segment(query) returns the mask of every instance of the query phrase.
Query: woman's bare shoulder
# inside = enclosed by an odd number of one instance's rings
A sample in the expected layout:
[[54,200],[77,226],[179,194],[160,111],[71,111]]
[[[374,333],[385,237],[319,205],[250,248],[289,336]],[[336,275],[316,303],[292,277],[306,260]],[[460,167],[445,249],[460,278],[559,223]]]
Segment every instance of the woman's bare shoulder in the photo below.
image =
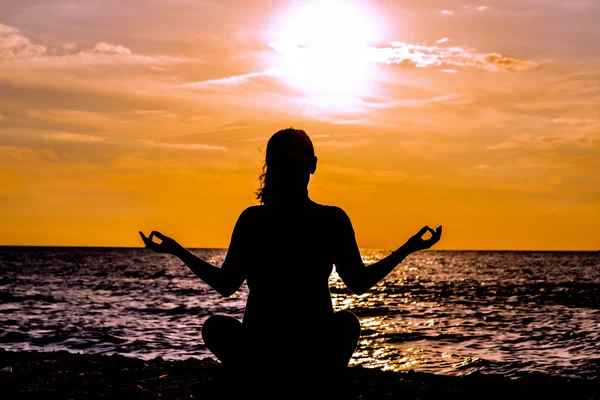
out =
[[256,224],[260,220],[261,210],[262,212],[261,206],[249,206],[242,211],[239,216],[235,225],[234,232],[247,232],[247,230]]
[[338,206],[327,206],[327,212],[328,216],[327,219],[331,225],[337,230],[337,233],[341,234],[340,237],[347,235],[354,235],[354,230],[353,225],[349,216],[344,209]]
[[323,212],[327,218],[329,222],[338,223],[345,223],[349,221],[349,217],[345,210],[339,206],[331,205],[321,205]]
[[264,206],[260,205],[253,205],[245,208],[241,213],[239,218],[242,219],[252,219],[262,215],[262,214],[264,210]]

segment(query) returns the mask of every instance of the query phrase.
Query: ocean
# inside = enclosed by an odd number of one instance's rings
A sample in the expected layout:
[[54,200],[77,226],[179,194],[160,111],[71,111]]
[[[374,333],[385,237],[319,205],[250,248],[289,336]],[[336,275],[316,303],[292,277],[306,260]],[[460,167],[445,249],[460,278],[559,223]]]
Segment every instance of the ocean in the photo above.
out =
[[[533,373],[556,376],[585,378],[600,377],[600,252],[439,251],[424,251],[411,255],[383,281],[367,293],[359,296],[350,294],[334,271],[330,279],[334,308],[352,310],[361,320],[362,335],[350,364],[396,371],[413,370],[445,375],[464,375],[476,372],[516,377]],[[246,284],[231,298],[223,298],[200,280],[177,258],[138,248],[0,247],[0,347],[9,350],[67,351],[81,353],[123,354],[148,360],[157,357],[176,359],[214,357],[204,346],[200,333],[203,322],[212,314],[228,314],[241,319],[247,294]],[[217,265],[222,263],[227,249],[194,249],[197,255]],[[362,249],[363,260],[368,264],[388,255],[387,250]]]

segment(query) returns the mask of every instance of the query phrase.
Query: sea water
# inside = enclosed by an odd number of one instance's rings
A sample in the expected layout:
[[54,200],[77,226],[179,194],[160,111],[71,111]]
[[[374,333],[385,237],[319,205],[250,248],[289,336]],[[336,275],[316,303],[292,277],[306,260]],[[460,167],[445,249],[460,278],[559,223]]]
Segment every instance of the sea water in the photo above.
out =
[[[600,377],[600,252],[424,251],[411,255],[374,288],[361,296],[350,293],[335,272],[329,278],[334,308],[352,310],[361,320],[362,335],[350,364],[399,371],[410,369],[447,375],[464,375],[477,371],[514,377],[531,373],[575,377]],[[245,283],[232,297],[223,298],[199,279],[175,257],[137,248],[0,247],[0,347],[9,350],[65,350],[82,353],[115,353],[147,359],[159,356],[165,359],[176,359],[213,357],[204,345],[200,332],[203,322],[212,314],[227,314],[242,319],[247,292]],[[222,264],[227,249],[194,249],[193,253],[216,265]],[[362,249],[363,261],[368,265],[386,256],[389,250]]]

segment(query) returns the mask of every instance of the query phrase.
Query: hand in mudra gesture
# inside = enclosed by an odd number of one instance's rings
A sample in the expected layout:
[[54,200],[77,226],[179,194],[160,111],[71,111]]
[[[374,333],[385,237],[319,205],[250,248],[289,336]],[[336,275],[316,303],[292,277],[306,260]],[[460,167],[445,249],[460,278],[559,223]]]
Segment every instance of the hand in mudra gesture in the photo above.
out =
[[[405,245],[411,252],[413,252],[430,248],[436,243],[440,240],[442,232],[442,226],[440,225],[434,230],[427,226],[423,227],[419,232],[410,238],[408,240]],[[431,237],[427,239],[423,239],[423,237],[427,232],[431,233]]]
[[[141,230],[139,233],[147,248],[151,248],[154,252],[159,253],[175,254],[181,248],[180,244],[171,238],[157,231],[152,231],[150,235],[147,238]],[[153,239],[155,236],[162,241],[160,243],[154,242]]]

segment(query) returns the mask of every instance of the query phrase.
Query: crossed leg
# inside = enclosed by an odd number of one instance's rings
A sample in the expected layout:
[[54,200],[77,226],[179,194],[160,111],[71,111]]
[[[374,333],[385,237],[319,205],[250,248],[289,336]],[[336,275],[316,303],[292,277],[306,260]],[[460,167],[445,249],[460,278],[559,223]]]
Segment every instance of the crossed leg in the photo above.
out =
[[[244,358],[249,352],[251,343],[244,335],[244,327],[238,319],[223,315],[213,315],[206,320],[202,328],[202,336],[206,346],[224,365],[232,366],[244,362]],[[328,352],[331,356],[331,365],[335,367],[343,367],[347,366],[356,348],[360,335],[360,323],[358,319],[352,312],[344,310],[335,313],[333,317],[330,332],[323,332],[322,335],[331,335],[331,340],[327,341]],[[295,340],[302,340],[302,338],[295,338]]]
[[[248,338],[242,323],[233,317],[222,315],[211,316],[205,322],[202,328],[202,335],[206,346],[222,363],[226,370],[229,381],[227,390],[233,391],[230,398],[237,398],[257,390],[264,399],[278,399],[280,390],[284,390],[288,398],[305,399],[307,393],[313,393],[316,387],[321,387],[323,382],[333,385],[332,390],[341,389],[333,382],[338,382],[343,386],[348,364],[356,348],[360,335],[360,321],[351,311],[341,311],[334,314],[329,327],[323,331],[317,331],[315,337],[301,336],[294,332],[272,332],[273,338]],[[267,386],[274,393],[274,397],[267,397],[264,384],[265,379],[272,381]],[[285,360],[285,365],[270,362],[272,354],[276,354],[276,359]],[[310,380],[305,380],[306,376],[311,376]],[[314,359],[310,356],[305,354],[315,355]],[[295,388],[290,392],[290,386]]]

